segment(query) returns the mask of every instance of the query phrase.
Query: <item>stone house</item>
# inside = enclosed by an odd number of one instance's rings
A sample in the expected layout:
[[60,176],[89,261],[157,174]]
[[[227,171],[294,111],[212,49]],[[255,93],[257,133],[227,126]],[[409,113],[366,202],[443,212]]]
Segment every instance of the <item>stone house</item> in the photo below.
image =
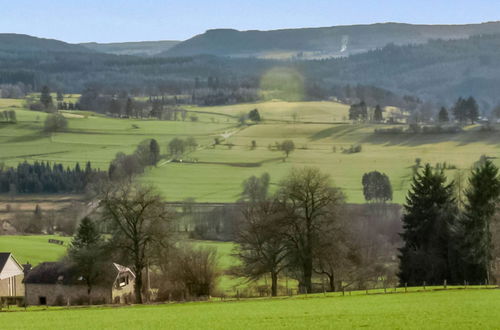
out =
[[[80,305],[88,303],[88,289],[84,279],[75,267],[66,263],[60,262],[44,262],[33,268],[26,276],[24,281],[26,293],[25,297],[27,305]],[[99,279],[98,283],[93,286],[91,292],[92,304],[131,303],[134,301],[134,292],[135,274],[127,267],[114,263],[109,263],[102,271],[103,276]]]
[[25,292],[23,284],[24,274],[22,265],[18,263],[18,262],[11,253],[7,252],[0,252],[0,297],[23,297]]

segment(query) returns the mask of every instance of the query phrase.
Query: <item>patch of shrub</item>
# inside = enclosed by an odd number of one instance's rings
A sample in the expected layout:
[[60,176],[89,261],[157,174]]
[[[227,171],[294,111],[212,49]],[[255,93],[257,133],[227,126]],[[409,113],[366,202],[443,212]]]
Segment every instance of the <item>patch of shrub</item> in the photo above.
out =
[[362,151],[362,145],[358,144],[354,145],[352,145],[348,148],[347,149],[343,149],[342,153],[349,154],[358,153]]
[[53,132],[64,131],[67,127],[68,124],[67,119],[61,114],[58,113],[54,114],[49,114],[46,119],[44,125],[44,131],[47,132]]
[[389,128],[378,128],[373,131],[377,134],[400,134],[405,133],[405,131],[403,127],[393,127]]

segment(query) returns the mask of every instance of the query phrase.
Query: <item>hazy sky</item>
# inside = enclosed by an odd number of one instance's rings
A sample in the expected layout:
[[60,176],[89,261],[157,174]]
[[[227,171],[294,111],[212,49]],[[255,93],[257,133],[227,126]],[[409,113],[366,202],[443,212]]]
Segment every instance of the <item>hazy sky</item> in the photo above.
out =
[[0,33],[20,33],[72,42],[96,41],[101,42],[150,40],[184,40],[212,28],[233,28],[241,30],[257,29],[264,30],[283,28],[312,27],[387,22],[397,22],[431,24],[452,24],[473,23],[500,20],[500,1],[496,0],[337,0],[203,0],[119,0],[0,0]]

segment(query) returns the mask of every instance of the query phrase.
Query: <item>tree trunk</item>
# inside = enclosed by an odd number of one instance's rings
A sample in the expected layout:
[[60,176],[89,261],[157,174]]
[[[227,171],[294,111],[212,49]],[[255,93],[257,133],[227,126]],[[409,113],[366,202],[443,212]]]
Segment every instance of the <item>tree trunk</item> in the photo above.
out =
[[91,288],[92,290],[91,285],[88,285],[87,291],[88,295],[88,304],[91,305],[92,305],[92,301],[91,290]]
[[271,277],[272,281],[271,288],[271,294],[273,297],[277,296],[278,280],[278,274],[275,272],[271,272]]
[[141,304],[143,303],[142,294],[142,287],[143,283],[142,278],[142,270],[140,266],[136,264],[135,270],[136,274],[134,289],[135,296],[135,300],[137,304]]
[[304,262],[303,269],[304,277],[304,281],[303,286],[304,284],[305,293],[312,293],[312,277],[313,269],[312,260],[311,258],[307,258]]
[[328,280],[329,280],[330,292],[335,292],[335,282],[334,275],[333,273],[331,274],[327,274]]

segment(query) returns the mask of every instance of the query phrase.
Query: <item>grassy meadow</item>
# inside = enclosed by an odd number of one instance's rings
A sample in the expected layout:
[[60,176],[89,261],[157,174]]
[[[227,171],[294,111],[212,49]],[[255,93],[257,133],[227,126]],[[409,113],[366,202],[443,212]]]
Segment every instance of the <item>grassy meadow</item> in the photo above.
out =
[[[53,235],[25,236],[16,235],[14,236],[0,236],[0,252],[12,252],[19,263],[30,263],[34,266],[42,262],[49,261],[56,261],[65,255],[68,243],[71,241],[71,237],[64,237]],[[57,239],[66,242],[63,246],[47,242],[50,239]]]
[[[188,106],[188,110],[196,113],[199,121],[166,121],[110,118],[84,111],[64,111],[69,123],[67,131],[53,134],[46,134],[42,132],[45,113],[21,110],[22,100],[0,99],[0,109],[17,109],[18,124],[0,124],[0,161],[10,166],[22,161],[42,161],[61,162],[68,165],[89,160],[97,167],[105,170],[117,152],[131,153],[142,140],[153,137],[159,141],[162,153],[166,153],[168,142],[175,137],[194,137],[200,145],[199,149],[187,155],[182,163],[168,163],[162,160],[157,168],[148,168],[140,180],[156,185],[169,201],[180,201],[191,196],[199,202],[232,202],[238,199],[241,191],[241,182],[248,177],[268,172],[271,176],[272,189],[293,166],[316,166],[331,175],[333,182],[344,190],[350,203],[364,203],[361,182],[361,178],[364,173],[374,170],[385,172],[390,177],[394,192],[394,202],[402,203],[409,187],[416,157],[432,164],[445,162],[457,168],[446,172],[451,179],[460,171],[468,172],[472,164],[482,155],[497,157],[499,152],[500,131],[483,131],[477,126],[466,127],[464,132],[456,134],[374,134],[375,129],[389,125],[353,124],[344,121],[348,113],[348,106],[334,102],[292,102],[272,101],[224,106],[204,107]],[[257,125],[238,127],[238,116],[257,107],[264,121]],[[269,146],[289,138],[294,141],[296,149],[286,161],[282,152],[270,150]],[[356,144],[362,144],[362,153],[344,154],[342,150]],[[221,140],[221,145],[211,146],[215,137]],[[252,141],[258,146],[252,150]],[[387,113],[396,111],[388,108]]]
[[489,329],[497,328],[500,323],[500,290],[481,290],[469,289],[411,293],[343,296],[333,295],[298,296],[289,298],[258,299],[224,302],[198,302],[179,304],[149,305],[113,308],[105,307],[79,308],[50,308],[46,310],[7,312],[1,315],[2,324],[15,324],[15,329],[32,329],[35,323],[37,329],[86,329],[90,328],[111,329],[133,328],[138,329],[236,329],[343,329],[362,328],[391,329],[464,329],[476,328]]

